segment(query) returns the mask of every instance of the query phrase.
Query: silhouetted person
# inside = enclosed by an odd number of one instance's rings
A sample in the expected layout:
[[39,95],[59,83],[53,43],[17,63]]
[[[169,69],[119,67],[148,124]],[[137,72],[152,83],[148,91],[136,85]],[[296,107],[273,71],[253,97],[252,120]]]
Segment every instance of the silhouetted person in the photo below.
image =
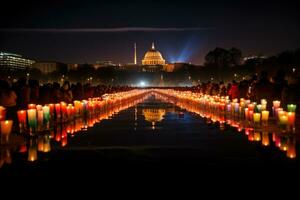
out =
[[260,75],[260,77],[259,81],[255,84],[253,92],[254,92],[254,100],[259,104],[261,99],[267,99],[268,103],[267,105],[270,109],[270,106],[272,106],[272,102],[274,99],[274,85],[269,81],[267,72],[266,71],[262,71]]

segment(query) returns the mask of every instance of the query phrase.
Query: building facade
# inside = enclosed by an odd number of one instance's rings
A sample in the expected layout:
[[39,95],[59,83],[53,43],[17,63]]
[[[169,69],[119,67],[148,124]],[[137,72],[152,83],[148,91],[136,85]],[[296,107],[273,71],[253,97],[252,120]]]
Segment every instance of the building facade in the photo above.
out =
[[33,67],[39,69],[42,73],[47,74],[57,70],[58,68],[61,64],[62,63],[54,62],[37,62],[35,63],[34,63]]
[[23,56],[16,54],[4,52],[0,52],[0,70],[8,70],[12,71],[21,70],[25,70],[32,67],[35,62],[35,61],[31,59],[25,58]]

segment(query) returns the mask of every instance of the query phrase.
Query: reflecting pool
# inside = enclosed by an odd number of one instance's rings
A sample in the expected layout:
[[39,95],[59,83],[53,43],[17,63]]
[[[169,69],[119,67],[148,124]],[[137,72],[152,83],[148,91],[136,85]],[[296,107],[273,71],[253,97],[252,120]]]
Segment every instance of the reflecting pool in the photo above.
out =
[[109,108],[102,112],[82,118],[77,118],[66,123],[56,124],[49,130],[33,136],[18,134],[12,135],[9,144],[1,145],[0,164],[0,175],[42,175],[46,173],[54,174],[68,171],[78,174],[80,169],[92,173],[96,170],[103,169],[117,169],[121,167],[141,166],[151,167],[170,166],[179,168],[183,166],[200,167],[261,166],[278,166],[286,168],[296,168],[299,150],[297,146],[297,133],[288,134],[266,129],[259,129],[236,126],[232,123],[221,123],[212,119],[201,116],[188,104],[173,101],[161,95],[152,92],[132,101]]

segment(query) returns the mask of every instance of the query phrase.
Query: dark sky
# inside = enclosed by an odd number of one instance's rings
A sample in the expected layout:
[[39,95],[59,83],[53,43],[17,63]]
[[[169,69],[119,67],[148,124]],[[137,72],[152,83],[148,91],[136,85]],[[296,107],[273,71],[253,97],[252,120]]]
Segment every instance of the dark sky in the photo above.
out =
[[[137,41],[138,55],[139,62],[146,50],[150,48],[151,42],[155,42],[157,48],[168,61],[186,61],[201,64],[206,53],[217,46],[226,48],[237,47],[241,49],[245,55],[262,53],[266,55],[272,55],[284,50],[300,47],[300,15],[298,11],[299,5],[294,1],[260,1],[256,0],[248,1],[239,1],[235,0],[223,1],[210,0],[197,2],[188,0],[183,0],[178,2],[170,1],[113,1],[67,1],[54,0],[38,2],[26,1],[22,3],[18,1],[11,1],[1,8],[0,16],[1,20],[0,27],[0,51],[7,51],[17,53],[40,60],[51,60],[74,63],[91,62],[98,60],[112,60],[117,63],[133,62],[133,43]],[[147,28],[151,27],[154,31],[146,31],[143,27]],[[176,30],[172,29],[166,32],[166,28],[176,28]],[[126,28],[121,31],[113,28]]]

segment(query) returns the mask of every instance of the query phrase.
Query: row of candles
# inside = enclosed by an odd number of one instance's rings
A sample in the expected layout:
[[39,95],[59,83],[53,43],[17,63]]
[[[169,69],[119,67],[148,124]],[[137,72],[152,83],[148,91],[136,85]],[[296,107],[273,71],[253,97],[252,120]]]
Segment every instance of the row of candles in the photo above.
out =
[[[245,124],[233,120],[235,119],[227,120],[227,124],[236,128],[240,132],[243,130],[249,141],[261,142],[261,145],[268,146],[272,144],[280,150],[286,152],[286,156],[292,159],[296,158],[296,138],[295,134],[281,134],[280,130],[276,129],[269,133],[269,129],[260,129],[256,127],[251,127],[250,124],[245,123]],[[209,111],[205,113],[199,111],[199,106],[190,101],[186,101],[182,99],[173,98],[174,96],[166,95],[167,94],[160,91],[160,95],[156,95],[161,99],[167,102],[171,102],[182,108],[194,113],[207,117],[206,120],[207,123],[216,122],[216,121],[220,122],[220,129],[224,131],[225,125],[225,116],[219,115],[215,116]],[[209,110],[208,106],[206,110]],[[230,111],[231,113],[231,108]]]
[[224,97],[207,95],[199,93],[193,93],[189,91],[184,92],[180,91],[171,90],[161,90],[157,89],[156,91],[164,95],[180,100],[180,102],[188,102],[195,112],[205,117],[213,118],[217,115],[221,120],[221,122],[225,122],[225,120],[233,120],[240,121],[240,123],[248,123],[254,126],[259,127],[266,127],[271,120],[276,122],[282,130],[294,130],[295,126],[296,114],[296,104],[287,104],[287,111],[284,111],[282,107],[280,107],[281,102],[277,100],[273,100],[272,115],[267,109],[267,99],[262,99],[259,104],[250,101],[243,98],[230,101],[228,97]]
[[[39,153],[46,153],[50,152],[52,148],[51,145],[52,145],[51,141],[54,141],[64,147],[68,144],[68,138],[76,136],[74,135],[81,131],[86,131],[89,127],[93,127],[97,123],[105,119],[108,119],[119,112],[135,105],[143,101],[149,96],[146,94],[141,94],[143,95],[134,96],[134,98],[128,99],[121,104],[114,104],[109,107],[101,112],[96,112],[92,114],[82,117],[74,118],[74,120],[68,121],[65,123],[60,123],[56,124],[53,128],[49,130],[44,134],[39,134],[35,137],[27,138],[25,143],[20,145],[18,151],[23,154],[27,152],[27,161],[33,162],[37,160],[39,156]],[[0,162],[0,169],[1,167],[1,161],[11,164],[11,154],[9,148],[5,148],[1,153]]]
[[[57,123],[65,122],[73,120],[78,117],[83,117],[84,115],[98,113],[111,108],[115,106],[121,106],[125,102],[132,101],[138,97],[143,96],[149,92],[148,90],[139,90],[135,89],[130,91],[116,93],[103,95],[103,97],[93,98],[86,100],[79,101],[75,100],[73,104],[69,104],[62,102],[54,104],[39,105],[33,104],[29,104],[27,110],[21,110],[17,111],[18,121],[19,125],[19,129],[21,133],[28,132],[32,135],[38,132],[49,130],[50,126],[50,122]],[[0,105],[0,119],[1,139],[2,143],[8,140],[13,127],[13,120],[5,120],[6,109]]]

